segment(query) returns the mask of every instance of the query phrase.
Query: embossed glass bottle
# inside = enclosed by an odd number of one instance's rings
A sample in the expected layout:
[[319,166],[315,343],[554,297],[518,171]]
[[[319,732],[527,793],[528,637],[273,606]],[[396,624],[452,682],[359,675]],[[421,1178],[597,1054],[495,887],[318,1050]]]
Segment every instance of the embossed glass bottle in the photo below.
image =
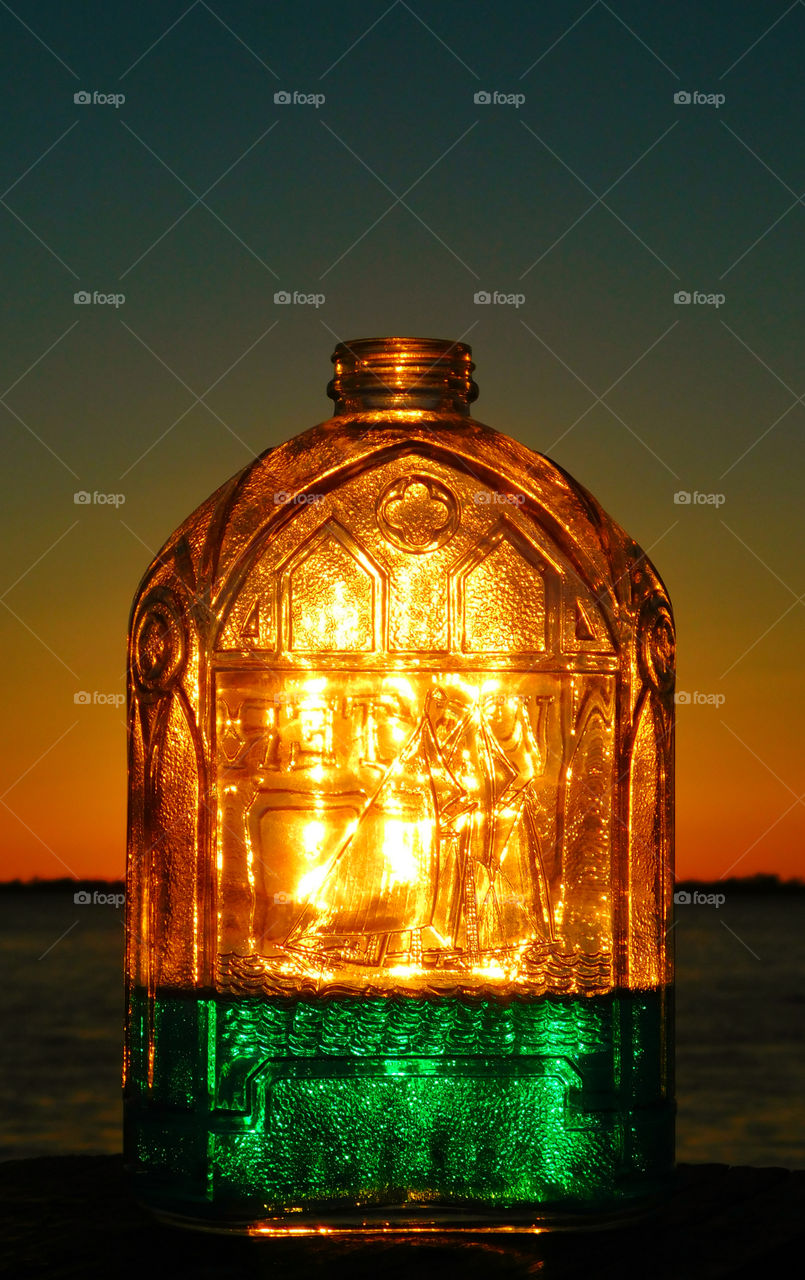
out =
[[258,458],[187,518],[150,567],[132,607],[129,686],[130,780],[127,928],[126,1155],[140,1198],[168,1219],[236,1231],[550,1227],[602,1223],[644,1204],[663,1187],[673,1164],[672,963],[667,934],[672,897],[674,631],[669,603],[660,579],[636,544],[556,464],[468,417],[476,390],[469,347],[435,340],[393,338],[345,343],[334,352],[333,418]]

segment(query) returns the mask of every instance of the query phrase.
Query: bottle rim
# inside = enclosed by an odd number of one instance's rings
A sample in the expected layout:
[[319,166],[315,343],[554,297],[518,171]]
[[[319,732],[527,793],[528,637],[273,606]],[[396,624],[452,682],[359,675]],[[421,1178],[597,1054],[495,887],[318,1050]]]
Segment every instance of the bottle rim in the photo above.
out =
[[478,397],[478,388],[471,376],[474,368],[471,346],[460,341],[446,339],[394,336],[383,338],[359,338],[339,343],[331,358],[334,365],[334,375],[327,388],[327,394],[335,402],[337,414],[378,409],[439,409],[466,414],[470,403]]

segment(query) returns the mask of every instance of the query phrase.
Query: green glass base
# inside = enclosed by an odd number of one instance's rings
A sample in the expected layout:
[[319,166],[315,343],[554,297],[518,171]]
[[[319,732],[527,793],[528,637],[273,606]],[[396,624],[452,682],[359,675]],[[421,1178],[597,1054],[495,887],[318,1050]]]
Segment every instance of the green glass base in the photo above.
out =
[[[130,1016],[131,1071],[126,1100],[126,1155],[139,1198],[167,1219],[218,1229],[277,1235],[313,1231],[530,1230],[579,1225],[608,1225],[650,1203],[667,1185],[673,1164],[673,1106],[668,1100],[666,1024],[668,993],[652,992],[491,1003],[448,999],[334,999],[297,1002],[159,994],[153,1001],[136,992]],[[148,1087],[149,1043],[153,1042],[152,1083]]]

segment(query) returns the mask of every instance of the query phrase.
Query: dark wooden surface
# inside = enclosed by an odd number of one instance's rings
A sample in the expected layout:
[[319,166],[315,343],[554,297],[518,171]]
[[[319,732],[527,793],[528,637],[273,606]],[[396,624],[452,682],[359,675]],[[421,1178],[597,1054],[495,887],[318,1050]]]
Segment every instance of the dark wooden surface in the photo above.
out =
[[120,1156],[75,1156],[0,1163],[0,1267],[3,1275],[114,1280],[135,1276],[145,1280],[205,1280],[209,1277],[284,1277],[338,1280],[409,1280],[496,1277],[592,1278],[599,1280],[715,1280],[720,1277],[769,1280],[800,1273],[805,1252],[805,1171],[709,1165],[679,1167],[674,1193],[655,1216],[639,1225],[594,1233],[482,1238],[393,1238],[379,1241],[309,1239],[287,1241],[223,1238],[158,1225],[131,1199]]

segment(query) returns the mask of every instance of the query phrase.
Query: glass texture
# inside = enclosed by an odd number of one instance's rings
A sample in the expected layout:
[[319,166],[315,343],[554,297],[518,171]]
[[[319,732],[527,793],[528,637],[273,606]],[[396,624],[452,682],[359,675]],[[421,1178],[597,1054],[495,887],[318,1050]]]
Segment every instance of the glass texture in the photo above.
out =
[[672,1001],[673,712],[674,634],[670,604],[658,575],[638,546],[556,464],[468,417],[477,390],[466,345],[404,338],[357,340],[335,350],[334,417],[252,462],[184,522],[150,567],[133,604],[129,652],[129,830],[127,916],[126,1154],[140,1197],[168,1219],[237,1231],[412,1229],[524,1229],[604,1223],[646,1206],[666,1185],[673,1162]]

